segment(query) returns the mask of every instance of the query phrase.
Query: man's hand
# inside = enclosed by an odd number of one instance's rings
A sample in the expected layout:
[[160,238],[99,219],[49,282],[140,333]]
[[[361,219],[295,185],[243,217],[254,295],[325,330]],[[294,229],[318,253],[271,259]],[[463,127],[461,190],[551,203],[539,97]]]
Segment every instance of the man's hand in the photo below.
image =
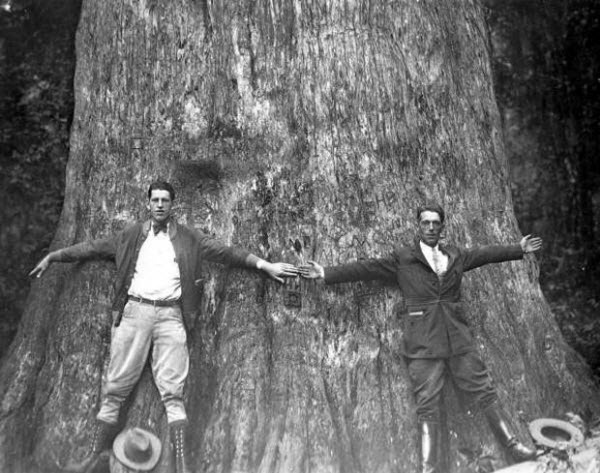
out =
[[300,266],[298,269],[301,276],[308,279],[313,279],[324,278],[324,270],[323,266],[322,266],[317,263],[313,261],[308,261],[309,265]]
[[36,266],[29,274],[30,277],[35,277],[40,278],[45,271],[47,270],[50,265],[52,261],[52,253],[50,253],[39,262]]
[[532,237],[531,235],[527,235],[520,240],[520,245],[524,253],[528,253],[538,251],[542,246],[542,239],[538,237]]
[[257,268],[267,273],[269,277],[281,283],[285,283],[283,278],[296,277],[298,274],[298,269],[293,265],[281,262],[277,263],[271,263],[264,260],[260,260],[257,264]]

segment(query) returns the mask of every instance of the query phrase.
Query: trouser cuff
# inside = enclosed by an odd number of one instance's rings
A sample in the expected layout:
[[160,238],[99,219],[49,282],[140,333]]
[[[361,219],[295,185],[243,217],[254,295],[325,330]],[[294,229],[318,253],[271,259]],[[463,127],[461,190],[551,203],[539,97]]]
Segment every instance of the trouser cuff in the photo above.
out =
[[168,421],[168,427],[171,428],[185,427],[188,423],[188,419],[187,418],[185,419],[181,419],[172,421]]
[[169,424],[179,421],[187,421],[187,416],[183,400],[179,399],[172,398],[164,402],[164,405],[167,417],[167,420]]
[[96,420],[99,421],[103,422],[112,426],[116,425],[118,422],[118,412],[117,415],[107,414],[101,411],[96,415]]
[[103,398],[100,404],[100,407],[97,414],[96,419],[105,422],[109,424],[115,424],[118,422],[121,405],[121,401],[114,396],[108,395]]

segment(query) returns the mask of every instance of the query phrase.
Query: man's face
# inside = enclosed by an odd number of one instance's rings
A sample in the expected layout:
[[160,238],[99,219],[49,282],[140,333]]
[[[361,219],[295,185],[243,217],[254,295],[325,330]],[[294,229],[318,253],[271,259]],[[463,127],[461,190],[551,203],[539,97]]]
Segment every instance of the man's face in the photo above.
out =
[[419,221],[419,236],[422,241],[429,246],[434,247],[439,242],[441,231],[442,233],[444,227],[439,214],[437,212],[429,211],[423,211],[420,216]]
[[166,221],[171,216],[172,202],[169,191],[165,190],[161,190],[153,189],[148,202],[148,209],[150,210],[153,221],[159,223]]

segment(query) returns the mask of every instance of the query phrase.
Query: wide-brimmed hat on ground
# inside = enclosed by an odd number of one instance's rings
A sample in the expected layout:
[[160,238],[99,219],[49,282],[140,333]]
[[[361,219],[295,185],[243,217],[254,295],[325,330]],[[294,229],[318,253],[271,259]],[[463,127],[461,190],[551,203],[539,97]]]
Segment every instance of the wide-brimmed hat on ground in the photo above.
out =
[[117,459],[124,465],[133,469],[144,471],[151,470],[157,463],[160,457],[161,449],[161,442],[155,435],[150,432],[134,426],[134,428],[123,430],[115,439],[113,445],[113,451]]
[[554,448],[575,448],[582,444],[584,440],[584,436],[582,432],[571,423],[557,419],[551,418],[541,418],[533,420],[529,425],[530,434],[537,444],[547,447]]

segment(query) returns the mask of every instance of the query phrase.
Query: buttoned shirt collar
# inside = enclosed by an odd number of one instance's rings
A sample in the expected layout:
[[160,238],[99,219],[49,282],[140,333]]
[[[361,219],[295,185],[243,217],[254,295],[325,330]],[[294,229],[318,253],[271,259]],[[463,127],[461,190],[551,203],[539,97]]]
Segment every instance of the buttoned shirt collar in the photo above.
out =
[[423,242],[424,241],[419,241],[420,247],[423,255],[429,264],[431,268],[435,271],[435,266],[434,261],[433,252],[436,251],[440,260],[441,265],[440,270],[442,274],[447,271],[448,261],[448,256],[441,251],[438,244],[435,245],[435,247],[431,247]]

